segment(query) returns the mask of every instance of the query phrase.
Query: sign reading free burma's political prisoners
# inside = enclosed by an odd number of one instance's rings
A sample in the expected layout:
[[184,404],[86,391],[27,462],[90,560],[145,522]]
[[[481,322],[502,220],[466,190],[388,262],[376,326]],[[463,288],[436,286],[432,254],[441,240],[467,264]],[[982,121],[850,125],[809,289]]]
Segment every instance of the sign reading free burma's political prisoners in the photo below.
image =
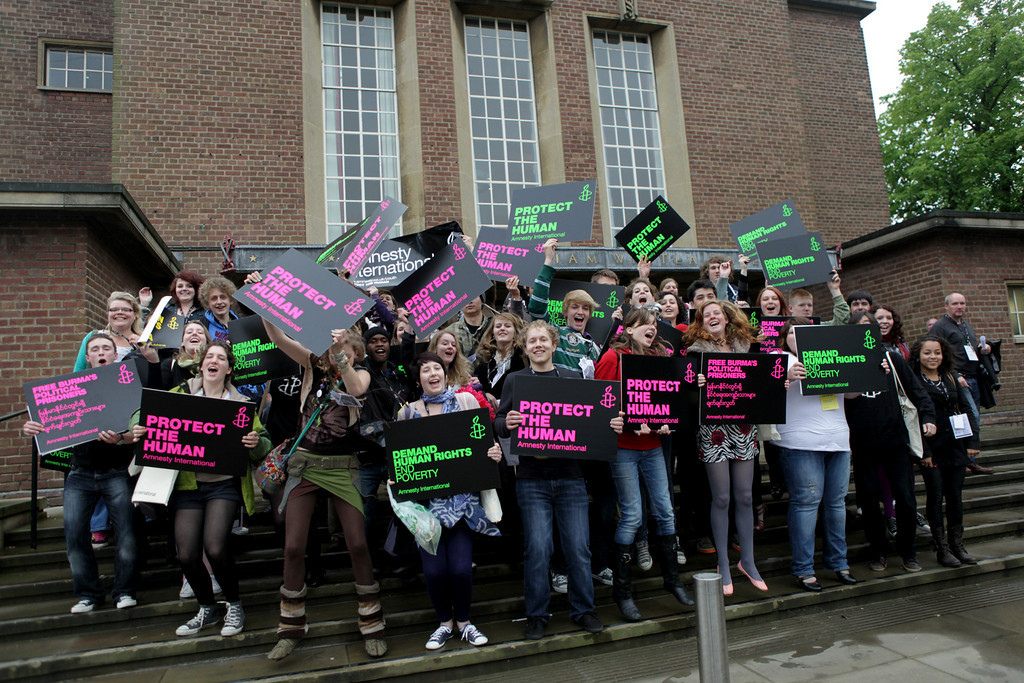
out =
[[512,193],[508,225],[510,244],[528,244],[532,246],[552,238],[564,241],[578,241],[591,239],[596,181],[587,181],[523,188]]
[[126,361],[23,384],[23,389],[30,419],[43,425],[43,432],[34,437],[39,453],[43,455],[95,440],[101,431],[125,432],[132,414],[139,408],[142,389],[135,362]]
[[543,242],[530,243],[521,241],[514,245],[509,242],[512,233],[507,229],[486,226],[480,229],[476,243],[475,256],[481,267],[491,280],[503,282],[513,275],[518,276],[521,284],[532,285],[544,262],[544,256],[542,248]]
[[268,336],[262,319],[256,315],[230,321],[228,327],[228,335],[235,358],[233,369],[232,383],[237,385],[260,384],[270,379],[295,375],[299,373],[299,366],[273,343]]
[[680,237],[691,228],[660,195],[615,235],[615,239],[638,263],[642,257],[651,262],[667,249]]
[[199,396],[183,393],[144,389],[142,397],[139,424],[146,426],[146,433],[136,444],[136,464],[143,466],[237,476],[244,475],[249,461],[249,451],[242,443],[243,436],[252,430],[255,407],[254,403]]
[[617,437],[610,425],[610,420],[619,414],[618,382],[524,375],[516,377],[512,408],[522,414],[522,421],[517,429],[512,430],[511,451],[518,456],[536,456],[604,460],[615,460],[617,456]]
[[798,235],[806,233],[806,229],[792,200],[787,200],[733,223],[729,228],[743,255],[752,256],[757,252],[757,243],[765,240]]
[[832,278],[832,267],[820,233],[806,233],[792,237],[767,240],[757,245],[758,255],[768,284],[782,289],[807,286],[828,281]]
[[703,353],[701,363],[701,372],[705,377],[705,385],[700,388],[699,417],[701,424],[726,422],[733,423],[780,423],[786,420],[786,392],[785,385],[787,370],[785,354],[775,354]]
[[294,249],[288,249],[263,275],[263,280],[241,288],[233,297],[317,355],[322,353],[332,344],[331,329],[346,329],[356,323],[374,304],[370,297]]
[[690,427],[685,392],[697,388],[694,382],[686,383],[684,379],[686,359],[679,357],[642,356],[624,353],[620,356],[621,370],[621,389],[625,415],[625,429],[639,429],[645,422],[653,432],[667,424],[671,430]]
[[881,364],[884,355],[879,326],[875,323],[862,325],[813,326],[795,326],[796,343],[801,362],[805,369],[807,377],[800,381],[802,395],[815,395],[883,391],[888,388],[886,373]]
[[397,501],[428,499],[496,488],[500,486],[499,466],[487,456],[487,451],[494,443],[489,412],[486,408],[471,410],[394,422],[390,424],[385,438],[390,454],[390,477],[395,483],[391,489]]
[[429,261],[392,290],[392,294],[398,304],[409,312],[408,320],[418,336],[423,337],[436,329],[470,300],[488,289],[492,283],[467,248],[460,240],[442,249]]

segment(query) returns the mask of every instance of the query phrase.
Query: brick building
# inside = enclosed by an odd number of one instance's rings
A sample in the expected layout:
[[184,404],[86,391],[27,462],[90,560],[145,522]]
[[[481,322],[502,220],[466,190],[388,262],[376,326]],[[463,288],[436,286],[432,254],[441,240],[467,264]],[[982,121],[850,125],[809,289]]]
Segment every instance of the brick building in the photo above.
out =
[[[613,232],[660,192],[694,228],[677,246],[685,248],[655,266],[691,278],[697,254],[734,248],[727,226],[738,219],[791,196],[808,226],[836,245],[888,227],[890,221],[860,21],[875,8],[866,0],[693,1],[641,0],[382,0],[359,3],[282,0],[149,3],[138,0],[55,0],[26,11],[18,2],[0,0],[6,26],[0,68],[0,229],[4,258],[0,286],[13,300],[3,315],[13,350],[0,352],[0,367],[10,383],[0,394],[0,413],[21,409],[20,384],[54,366],[39,357],[45,347],[61,371],[70,365],[82,333],[102,323],[102,295],[111,288],[164,287],[180,264],[208,274],[221,268],[220,241],[228,234],[240,245],[324,244],[356,221],[386,194],[410,206],[399,229],[409,233],[454,218],[471,234],[481,225],[504,225],[511,188],[597,178],[597,212],[588,249],[610,249]],[[9,422],[0,427],[0,496],[25,489],[26,443]],[[978,310],[1007,321],[1005,271],[985,273]],[[853,250],[849,283],[885,289],[871,281],[885,265],[860,265]],[[1020,395],[1020,375],[1012,375],[1000,399]],[[891,258],[884,250],[869,252],[876,262]],[[977,238],[995,250],[996,236]],[[926,303],[913,299],[912,319]],[[45,310],[45,323],[27,311]],[[919,293],[943,290],[940,281]]]

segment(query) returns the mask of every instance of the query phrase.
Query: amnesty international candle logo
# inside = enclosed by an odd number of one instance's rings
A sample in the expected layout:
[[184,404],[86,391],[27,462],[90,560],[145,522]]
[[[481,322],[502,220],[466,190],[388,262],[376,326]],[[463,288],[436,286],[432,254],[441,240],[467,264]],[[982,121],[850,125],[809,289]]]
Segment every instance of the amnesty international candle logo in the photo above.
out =
[[345,305],[344,307],[347,313],[351,315],[357,315],[360,313],[362,305],[367,301],[363,298],[360,298],[356,300]]
[[658,209],[660,213],[664,213],[668,208],[668,204],[667,203],[660,200],[659,199],[656,203]]
[[813,251],[821,251],[821,245],[815,237],[811,237],[810,242],[810,249]]
[[881,365],[884,351],[877,340],[881,334],[876,323],[868,325],[846,325],[828,326],[816,325],[795,327],[796,343],[800,358],[806,370],[806,377],[800,384],[802,395],[852,393],[862,393],[886,390],[888,380]]
[[463,248],[456,244],[453,244],[453,251],[456,262],[461,260],[466,257],[466,252]]
[[696,378],[696,374],[693,369],[693,363],[689,361],[684,375],[684,379],[687,383],[692,384]]
[[756,310],[752,310],[750,314],[749,319],[751,326],[756,327],[758,326],[758,319]]
[[618,299],[614,290],[613,289],[610,293],[606,303],[609,308],[614,308],[618,307],[619,303],[620,303]]
[[774,368],[771,372],[771,375],[773,378],[780,379],[786,372],[782,365],[781,358],[776,359]]
[[535,246],[535,250],[539,253],[543,253],[543,243],[540,243]]
[[872,337],[870,329],[865,331],[865,338],[863,344],[864,348],[869,349],[874,349],[876,345],[876,340]]
[[127,369],[126,365],[122,364],[120,367],[118,379],[118,383],[123,384],[128,384],[132,383],[135,374]]
[[788,204],[784,204],[782,210],[782,214],[784,217],[788,217],[792,215],[793,211],[793,210]]
[[470,428],[470,436],[474,439],[482,439],[486,433],[486,427],[480,423],[480,419],[479,416],[474,416],[472,424]]
[[579,196],[579,200],[585,202],[590,200],[593,196],[593,192],[589,188],[589,184],[585,184]]
[[235,426],[241,429],[244,429],[249,425],[250,419],[246,413],[245,407],[240,407],[239,410],[232,423]]
[[172,317],[168,322],[166,326],[168,329],[175,330],[179,328],[178,322],[176,317]]
[[601,405],[607,408],[611,408],[615,406],[617,398],[613,395],[611,386],[606,387],[604,394],[601,400]]

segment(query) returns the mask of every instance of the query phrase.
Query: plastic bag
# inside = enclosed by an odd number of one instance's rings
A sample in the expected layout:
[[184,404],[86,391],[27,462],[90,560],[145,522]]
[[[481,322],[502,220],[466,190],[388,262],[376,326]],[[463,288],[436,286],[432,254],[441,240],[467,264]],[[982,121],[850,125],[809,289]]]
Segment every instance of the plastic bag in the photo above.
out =
[[390,502],[395,515],[410,532],[419,546],[432,555],[436,555],[442,531],[440,522],[423,505],[410,501],[399,502],[395,499],[390,486],[387,486]]

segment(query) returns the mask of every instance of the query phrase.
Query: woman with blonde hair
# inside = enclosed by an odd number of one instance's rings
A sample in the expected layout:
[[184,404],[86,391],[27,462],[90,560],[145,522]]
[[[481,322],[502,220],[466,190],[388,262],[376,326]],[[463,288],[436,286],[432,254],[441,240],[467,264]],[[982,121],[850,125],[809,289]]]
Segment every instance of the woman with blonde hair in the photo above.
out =
[[[107,325],[101,330],[114,339],[118,362],[133,351],[140,351],[150,362],[158,362],[155,352],[149,353],[149,347],[137,343],[143,328],[140,304],[135,296],[125,291],[113,291],[107,299]],[[85,358],[86,346],[93,333],[89,332],[83,340],[74,368],[76,372],[85,369],[88,365]]]
[[481,383],[481,389],[495,408],[506,376],[525,367],[520,335],[525,324],[521,318],[511,313],[501,312],[492,318],[477,347],[475,372]]

